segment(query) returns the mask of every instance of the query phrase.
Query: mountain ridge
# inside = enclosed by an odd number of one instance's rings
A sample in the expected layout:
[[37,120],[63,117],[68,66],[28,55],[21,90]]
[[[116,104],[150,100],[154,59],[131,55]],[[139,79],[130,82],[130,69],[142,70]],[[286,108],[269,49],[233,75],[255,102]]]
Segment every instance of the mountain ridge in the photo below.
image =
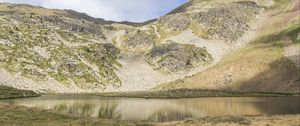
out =
[[[93,17],[87,14],[82,12],[78,12],[71,9],[51,9],[40,6],[36,6],[28,4],[19,4],[11,3],[3,2],[5,3],[0,3],[1,4],[11,5],[20,6],[31,8],[37,8],[45,10],[49,10],[62,12],[63,11],[67,12],[65,16],[67,16],[71,18],[76,18],[80,20],[81,19],[88,20],[88,21],[100,24],[108,24],[110,25],[115,23],[120,24],[130,25],[135,26],[140,26],[145,25],[152,22],[156,20],[157,19],[152,19],[142,22],[138,22],[122,21],[118,21],[106,20],[102,18],[99,18]],[[64,15],[60,15],[62,16]]]

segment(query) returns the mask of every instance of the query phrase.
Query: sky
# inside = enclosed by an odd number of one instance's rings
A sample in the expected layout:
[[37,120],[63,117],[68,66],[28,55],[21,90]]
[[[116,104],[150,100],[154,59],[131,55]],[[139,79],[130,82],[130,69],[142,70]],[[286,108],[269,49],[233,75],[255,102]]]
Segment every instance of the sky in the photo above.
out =
[[188,1],[189,0],[0,0],[0,2],[17,3],[23,3],[27,4],[40,6],[53,9],[71,9],[80,12],[86,13],[91,16],[108,20],[119,21],[123,21],[142,22],[151,19],[157,18],[166,14],[172,10]]

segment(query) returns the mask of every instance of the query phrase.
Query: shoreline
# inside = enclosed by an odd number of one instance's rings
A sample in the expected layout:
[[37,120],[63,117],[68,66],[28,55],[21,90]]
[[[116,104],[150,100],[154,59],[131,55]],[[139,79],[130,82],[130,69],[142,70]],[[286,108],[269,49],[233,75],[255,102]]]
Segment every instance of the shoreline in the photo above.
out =
[[33,91],[16,89],[11,87],[4,86],[0,86],[0,100],[5,99],[25,98],[36,97],[40,97],[44,95],[52,95],[50,94],[59,95],[86,95],[102,97],[111,98],[133,98],[154,99],[171,99],[192,98],[203,98],[224,97],[287,97],[300,96],[300,93],[293,93],[271,92],[266,92],[244,91],[239,91],[221,90],[217,90],[195,89],[185,89],[163,90],[157,90],[141,91],[119,92],[114,92],[92,93],[37,93]]
[[263,92],[235,91],[217,90],[213,90],[193,89],[179,89],[175,90],[168,90],[162,91],[164,90],[154,91],[142,91],[122,92],[114,92],[94,93],[86,93],[89,95],[104,97],[110,97],[115,98],[113,97],[128,98],[134,98],[155,99],[170,99],[191,98],[195,98],[216,97],[283,97],[300,96],[300,93],[292,93],[272,92]]

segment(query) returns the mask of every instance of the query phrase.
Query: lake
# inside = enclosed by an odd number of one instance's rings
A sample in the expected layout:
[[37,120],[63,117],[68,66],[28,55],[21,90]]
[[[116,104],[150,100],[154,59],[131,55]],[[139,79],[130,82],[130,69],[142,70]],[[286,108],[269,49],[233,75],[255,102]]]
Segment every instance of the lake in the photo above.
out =
[[172,99],[150,99],[128,98],[108,98],[84,94],[52,94],[50,95],[43,95],[42,97],[38,97],[21,99],[17,99],[1,100],[0,102],[9,103],[29,107],[33,107],[45,110],[49,110],[63,114],[69,114],[90,117],[95,117],[112,119],[136,121],[150,121],[157,122],[176,121],[183,120],[189,118],[196,118],[208,116],[221,116],[232,115],[236,116],[243,115],[272,115],[295,114],[300,114],[300,97],[224,97],[194,98]]

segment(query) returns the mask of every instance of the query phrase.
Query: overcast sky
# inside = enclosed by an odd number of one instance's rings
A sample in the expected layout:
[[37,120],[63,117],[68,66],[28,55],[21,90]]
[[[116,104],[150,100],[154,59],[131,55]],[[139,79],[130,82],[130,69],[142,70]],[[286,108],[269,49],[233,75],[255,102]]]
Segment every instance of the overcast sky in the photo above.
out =
[[96,17],[103,18],[107,20],[120,21],[125,21],[123,20],[129,21],[140,22],[155,18],[162,16],[177,7],[188,1],[189,0],[0,0],[0,2],[19,3],[23,3],[40,6],[48,8],[59,9],[71,9],[79,12],[83,12],[88,14],[91,16]]

